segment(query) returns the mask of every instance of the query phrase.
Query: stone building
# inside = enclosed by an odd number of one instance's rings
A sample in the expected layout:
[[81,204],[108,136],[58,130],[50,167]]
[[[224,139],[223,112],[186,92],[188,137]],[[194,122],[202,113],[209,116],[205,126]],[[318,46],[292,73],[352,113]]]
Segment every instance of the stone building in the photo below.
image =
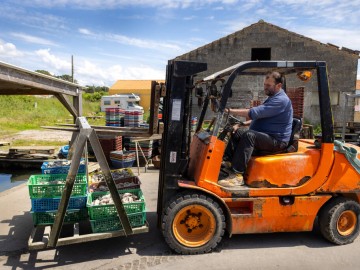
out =
[[[328,68],[330,91],[334,121],[341,121],[341,115],[344,98],[341,92],[355,93],[355,89],[357,73],[357,68],[359,56],[359,51],[354,51],[343,47],[341,48],[331,44],[325,44],[320,42],[260,20],[260,21],[232,34],[224,37],[177,57],[178,60],[188,60],[208,63],[208,70],[199,75],[201,78],[228,67],[242,61],[257,60],[311,60],[326,61]],[[233,94],[230,100],[230,106],[235,107],[250,107],[253,101],[264,101],[266,97],[263,92],[263,77],[251,78],[245,78],[245,81],[235,81],[233,88]],[[302,82],[294,75],[286,77],[286,84],[288,89],[302,87],[304,88],[304,118],[305,122],[315,125],[320,123],[317,87],[316,86],[316,74],[313,74],[313,79],[309,82]],[[348,117],[347,121],[353,121],[354,117],[354,103],[350,103],[349,108],[352,112]],[[196,107],[196,100],[194,100],[194,107]]]

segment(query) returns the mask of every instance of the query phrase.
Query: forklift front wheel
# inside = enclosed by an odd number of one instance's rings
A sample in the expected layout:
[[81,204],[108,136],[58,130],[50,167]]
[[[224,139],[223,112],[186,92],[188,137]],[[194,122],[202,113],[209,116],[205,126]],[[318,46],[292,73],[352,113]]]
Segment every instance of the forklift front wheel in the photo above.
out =
[[338,197],[330,201],[321,211],[319,216],[319,220],[320,230],[323,236],[328,240],[333,243],[340,245],[348,244],[353,242],[358,236],[360,232],[360,226],[359,222],[360,212],[360,207],[359,203],[347,198],[342,197]]
[[162,225],[162,230],[166,241],[172,249],[181,254],[199,254],[209,252],[216,247],[221,240],[224,233],[225,223],[225,218],[222,210],[216,202],[207,196],[194,193],[188,193],[180,196],[175,200],[169,204],[164,215]]

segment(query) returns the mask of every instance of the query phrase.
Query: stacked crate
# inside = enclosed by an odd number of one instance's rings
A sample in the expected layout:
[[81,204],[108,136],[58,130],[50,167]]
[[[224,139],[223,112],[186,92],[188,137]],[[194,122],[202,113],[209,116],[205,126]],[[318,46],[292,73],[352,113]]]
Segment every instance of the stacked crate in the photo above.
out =
[[[138,159],[139,164],[136,164],[140,166],[144,166],[144,165],[148,159],[152,157],[153,147],[153,140],[146,140],[148,141],[143,141],[137,142],[138,146],[138,150],[139,160]],[[129,142],[126,149],[135,153],[136,153],[136,147],[135,142]],[[142,149],[143,154],[141,152]],[[140,149],[141,146],[141,151]]]
[[[40,175],[33,175],[29,177],[28,184],[29,193],[31,200],[32,207],[31,211],[34,225],[50,225],[54,223],[55,217],[60,203],[63,190],[65,185],[67,174],[44,174]],[[77,174],[65,216],[64,223],[75,223],[87,219],[86,201],[87,185],[86,174]]]
[[134,151],[113,151],[111,152],[110,153],[110,159],[112,164],[114,168],[125,168],[132,167],[133,164],[136,158],[135,153]]
[[[89,181],[93,181],[90,185],[92,192],[88,193],[87,202],[87,208],[93,233],[99,233],[120,230],[123,228],[121,223],[115,206],[112,200],[110,193],[104,180],[99,182],[97,180],[102,180],[104,177],[101,172],[89,176]],[[116,185],[119,195],[122,200],[125,211],[133,228],[145,225],[146,215],[145,200],[142,192],[140,188],[140,180],[132,174],[131,169],[122,169],[120,170],[115,170],[111,171],[112,176]]]
[[116,126],[121,127],[119,126],[124,126],[124,120],[125,110],[118,108],[107,108],[105,109],[106,119],[106,126]]
[[124,125],[126,127],[140,127],[140,126],[143,122],[143,113],[142,111],[134,110],[125,110]]
[[99,136],[99,141],[100,143],[105,156],[108,162],[111,162],[110,157],[110,153],[113,151],[121,151],[123,147],[122,138],[122,136],[108,137],[110,136]]
[[[55,217],[60,203],[63,190],[65,186],[67,175],[71,165],[71,161],[67,160],[57,160],[55,161],[43,162],[41,167],[42,173],[41,175],[31,175],[28,181],[28,186],[32,207],[31,211],[34,225],[50,225],[54,223]],[[75,178],[75,181],[64,220],[65,223],[75,223],[82,220],[87,219],[86,202],[87,187],[86,170],[85,164],[83,159],[81,159],[78,171],[78,173]]]
[[292,103],[294,117],[303,118],[304,112],[304,87],[300,87],[294,88],[289,87],[286,92]]

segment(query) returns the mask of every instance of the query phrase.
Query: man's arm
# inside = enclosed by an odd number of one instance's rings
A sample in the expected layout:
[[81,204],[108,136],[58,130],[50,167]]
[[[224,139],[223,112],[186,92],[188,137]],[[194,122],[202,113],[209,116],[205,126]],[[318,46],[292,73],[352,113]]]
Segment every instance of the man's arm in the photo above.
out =
[[236,115],[244,117],[249,117],[249,113],[250,109],[238,109],[226,108],[225,111],[226,112],[230,114]]

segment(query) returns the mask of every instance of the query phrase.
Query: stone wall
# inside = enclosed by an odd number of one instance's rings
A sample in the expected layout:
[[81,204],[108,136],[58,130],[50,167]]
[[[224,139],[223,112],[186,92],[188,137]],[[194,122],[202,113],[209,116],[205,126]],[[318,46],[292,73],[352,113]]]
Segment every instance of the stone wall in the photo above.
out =
[[[202,73],[198,78],[202,78],[242,61],[247,61],[251,60],[252,48],[271,48],[271,60],[318,60],[327,62],[329,79],[330,91],[334,91],[339,93],[339,104],[332,106],[334,121],[341,121],[341,115],[344,98],[341,92],[355,93],[355,88],[357,71],[358,55],[353,52],[346,49],[339,50],[336,46],[325,44],[297,34],[268,23],[261,21],[242,30],[220,39],[181,56],[175,59],[204,62],[208,63],[208,70]],[[241,76],[241,82],[238,78],[233,85],[233,95],[229,102],[229,106],[236,107],[249,107],[251,100],[259,99],[263,101],[266,97],[263,92],[263,77],[250,78]],[[305,83],[299,80],[293,75],[286,78],[287,82],[287,87],[305,87],[304,102],[304,122],[316,125],[320,123],[319,105],[314,105],[313,99],[317,96],[316,78],[316,74],[313,74],[313,79],[309,82]],[[352,112],[347,121],[353,121],[354,115]],[[350,101],[349,108],[353,108],[354,104]],[[196,105],[194,105],[195,111],[199,111]]]

